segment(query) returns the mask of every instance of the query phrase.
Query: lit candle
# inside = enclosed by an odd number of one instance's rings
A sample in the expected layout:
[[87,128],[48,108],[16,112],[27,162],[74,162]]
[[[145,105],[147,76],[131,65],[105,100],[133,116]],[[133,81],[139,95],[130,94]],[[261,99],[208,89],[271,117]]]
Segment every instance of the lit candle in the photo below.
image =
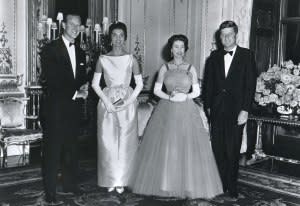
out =
[[58,30],[59,28],[59,34],[61,34],[61,23],[63,19],[63,13],[62,12],[58,12],[56,20],[57,19],[59,21],[59,25]]
[[108,21],[108,17],[103,17],[103,23],[102,21],[103,29],[103,34],[107,34],[108,32],[108,26],[109,22]]
[[80,43],[84,42],[83,41],[83,33],[85,30],[85,29],[84,25],[81,25],[80,28]]
[[50,41],[51,39],[51,32],[52,18],[48,18],[47,21],[47,36]]
[[57,30],[57,26],[56,22],[53,22],[51,25],[51,27],[53,35],[52,40],[55,40],[56,39],[56,35],[54,34],[56,34],[55,30]]
[[95,26],[94,30],[96,34],[95,36],[96,40],[96,45],[98,42],[98,34],[101,30],[100,24],[95,24]]

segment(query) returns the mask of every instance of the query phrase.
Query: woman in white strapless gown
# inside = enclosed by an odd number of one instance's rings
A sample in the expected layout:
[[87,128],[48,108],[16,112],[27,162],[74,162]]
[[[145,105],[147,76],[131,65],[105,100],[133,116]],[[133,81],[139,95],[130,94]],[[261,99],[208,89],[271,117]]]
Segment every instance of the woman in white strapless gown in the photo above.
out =
[[[127,36],[127,32],[125,24],[118,22],[111,25],[109,29],[109,35],[111,39],[112,47],[112,51],[105,55],[101,55],[98,60],[97,65],[92,84],[92,87],[100,98],[98,105],[97,131],[98,145],[98,185],[102,187],[107,187],[109,192],[115,189],[120,193],[124,192],[124,187],[128,185],[128,181],[130,174],[130,167],[135,156],[138,145],[137,110],[137,97],[143,87],[142,78],[136,59],[131,54],[127,54],[124,48],[124,42]],[[107,87],[102,90],[99,85],[102,73]],[[136,85],[134,90],[129,86],[132,76],[133,72]]]

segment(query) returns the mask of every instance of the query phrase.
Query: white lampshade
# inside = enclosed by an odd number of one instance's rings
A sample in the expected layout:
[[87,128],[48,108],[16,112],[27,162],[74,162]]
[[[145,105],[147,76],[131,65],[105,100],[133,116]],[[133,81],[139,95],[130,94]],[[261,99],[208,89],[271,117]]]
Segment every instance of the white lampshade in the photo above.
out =
[[92,26],[92,21],[89,17],[86,21],[86,26]]
[[80,32],[84,32],[85,30],[85,26],[83,25],[81,25],[79,29]]
[[101,23],[106,24],[110,23],[108,21],[108,17],[103,17],[103,22]]
[[101,30],[100,24],[95,24],[94,32],[95,31],[96,31],[100,32]]
[[48,18],[47,20],[47,24],[50,25],[52,24],[52,18]]
[[63,19],[63,13],[62,12],[58,12],[56,20],[57,18],[58,21],[62,21]]

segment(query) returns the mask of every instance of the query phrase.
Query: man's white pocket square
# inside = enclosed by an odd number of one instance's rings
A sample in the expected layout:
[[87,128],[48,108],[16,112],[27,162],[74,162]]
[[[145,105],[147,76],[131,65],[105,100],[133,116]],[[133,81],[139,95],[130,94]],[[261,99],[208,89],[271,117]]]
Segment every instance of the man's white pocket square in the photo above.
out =
[[85,63],[80,63],[81,66],[85,65],[83,64]]

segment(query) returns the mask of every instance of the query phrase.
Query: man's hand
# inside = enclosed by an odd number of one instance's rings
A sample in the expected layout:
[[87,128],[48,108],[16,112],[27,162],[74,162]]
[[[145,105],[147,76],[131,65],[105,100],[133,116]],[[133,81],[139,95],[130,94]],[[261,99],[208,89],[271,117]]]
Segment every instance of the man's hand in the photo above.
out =
[[89,83],[87,81],[87,83],[81,86],[79,90],[88,91]]
[[82,85],[79,90],[78,92],[77,90],[76,98],[81,98],[86,99],[88,95],[88,93],[89,83],[85,83],[87,84]]
[[248,112],[243,110],[241,111],[239,112],[241,113],[239,113],[237,121],[238,125],[242,125],[246,123],[248,119]]
[[76,98],[81,98],[86,99],[88,95],[88,91],[83,90],[79,90],[77,93]]

